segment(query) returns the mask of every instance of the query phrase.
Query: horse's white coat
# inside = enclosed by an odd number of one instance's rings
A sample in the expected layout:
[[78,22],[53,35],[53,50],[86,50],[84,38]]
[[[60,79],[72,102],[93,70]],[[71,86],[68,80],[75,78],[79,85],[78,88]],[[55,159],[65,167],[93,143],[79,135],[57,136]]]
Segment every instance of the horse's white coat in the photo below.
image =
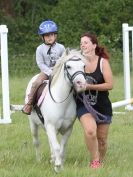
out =
[[[63,58],[59,61],[64,60],[64,62],[60,68],[60,73],[59,71],[58,76],[54,82],[54,84],[51,83],[51,92],[53,97],[56,102],[54,102],[50,95],[49,91],[47,92],[44,100],[40,108],[45,121],[44,125],[42,124],[37,115],[35,111],[33,110],[30,117],[29,118],[31,130],[33,137],[33,142],[35,146],[36,150],[36,156],[39,161],[40,159],[39,145],[38,134],[38,125],[40,125],[45,129],[48,136],[49,143],[51,152],[51,160],[54,164],[55,171],[59,171],[63,166],[65,150],[65,147],[67,143],[67,141],[72,131],[73,124],[75,120],[76,116],[76,106],[75,101],[73,97],[73,91],[70,93],[71,86],[73,85],[76,91],[81,91],[85,88],[85,84],[86,82],[84,77],[81,73],[77,74],[75,78],[73,80],[73,84],[70,81],[67,76],[67,74],[64,68],[64,63],[66,62],[67,69],[70,75],[71,76],[78,71],[80,71],[84,72],[84,65],[83,61],[79,60],[80,61],[69,61],[69,59],[74,58],[82,58],[82,57],[79,52],[75,51],[77,52],[70,51],[70,53]],[[32,82],[36,79],[36,75],[29,83],[27,88],[26,95],[28,95],[29,92],[31,87]],[[60,144],[57,137],[57,133],[61,133],[62,137]],[[26,101],[27,103],[27,96],[25,102]]]

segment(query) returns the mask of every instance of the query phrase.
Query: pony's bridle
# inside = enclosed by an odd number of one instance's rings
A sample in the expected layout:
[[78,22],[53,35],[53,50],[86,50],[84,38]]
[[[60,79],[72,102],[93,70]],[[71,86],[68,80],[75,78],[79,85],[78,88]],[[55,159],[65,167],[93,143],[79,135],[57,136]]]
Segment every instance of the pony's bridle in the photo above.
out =
[[[79,71],[75,72],[72,76],[70,75],[66,66],[66,64],[67,62],[64,64],[64,69],[66,72],[68,78],[71,83],[73,83],[74,78],[78,75],[81,74],[85,77],[85,75],[83,71]],[[69,59],[68,61],[80,61],[81,59],[82,58],[79,58],[75,59]]]
[[[85,73],[82,71],[78,71],[73,74],[74,75],[70,75],[70,72],[69,74],[66,64],[67,62],[64,64],[64,71],[65,71],[68,78],[72,85],[73,83],[73,81],[76,76],[80,74],[82,74],[85,78]],[[52,99],[55,103],[63,103],[69,96],[73,89],[73,86],[71,86],[71,88],[67,97],[63,100],[59,102],[58,102],[54,99],[52,95],[51,90],[50,88],[52,79],[50,79],[49,82],[49,92]],[[79,61],[83,59],[80,58],[76,58],[78,59],[69,59],[68,61]]]

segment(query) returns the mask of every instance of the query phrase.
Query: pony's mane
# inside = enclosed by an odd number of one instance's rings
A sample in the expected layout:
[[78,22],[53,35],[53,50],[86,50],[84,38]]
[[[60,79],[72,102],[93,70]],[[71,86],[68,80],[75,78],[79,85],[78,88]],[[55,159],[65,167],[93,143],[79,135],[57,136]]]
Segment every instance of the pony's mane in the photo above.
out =
[[73,58],[74,60],[75,56],[82,59],[83,60],[85,60],[83,56],[82,54],[81,56],[81,51],[80,51],[76,49],[73,49],[69,50],[71,49],[66,49],[66,50],[63,54],[57,61],[55,66],[54,66],[52,74],[51,73],[52,79],[52,85],[55,83],[58,77],[59,76],[63,66],[65,65],[63,64],[71,58]]

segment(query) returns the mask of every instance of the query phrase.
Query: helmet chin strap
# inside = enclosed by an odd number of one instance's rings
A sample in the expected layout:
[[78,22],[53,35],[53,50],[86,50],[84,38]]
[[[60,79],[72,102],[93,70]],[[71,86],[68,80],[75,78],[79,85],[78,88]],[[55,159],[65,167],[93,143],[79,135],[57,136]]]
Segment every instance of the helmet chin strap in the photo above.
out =
[[44,39],[43,40],[44,44],[51,46],[55,44],[56,40],[51,44],[52,43],[46,43]]
[[51,43],[47,43],[44,38],[44,35],[42,35],[43,40],[44,44],[48,45],[49,47],[49,48],[47,52],[48,55],[50,55],[52,46],[55,44],[56,40],[56,38],[52,44]]
[[[50,43],[45,42],[44,37],[44,33],[42,36],[44,44],[51,46],[55,44],[56,40],[56,38],[52,44]],[[56,34],[55,32],[54,34]]]
[[45,42],[43,43],[49,46],[49,48],[47,52],[48,56],[50,53],[51,49],[54,44],[55,44],[56,40],[51,44],[52,43],[46,43],[44,39],[43,41]]

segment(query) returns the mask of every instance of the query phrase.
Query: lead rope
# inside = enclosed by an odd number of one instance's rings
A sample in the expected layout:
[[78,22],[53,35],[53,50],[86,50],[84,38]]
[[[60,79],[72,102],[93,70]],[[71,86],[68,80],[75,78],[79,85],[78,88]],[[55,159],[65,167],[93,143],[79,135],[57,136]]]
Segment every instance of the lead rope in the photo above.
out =
[[[92,114],[92,115],[95,119],[97,123],[101,123],[107,120],[107,117],[97,111],[91,106],[90,101],[89,102],[87,98],[86,100],[86,96],[84,91],[82,94],[83,99],[78,95],[75,97],[78,99],[82,102],[83,102],[84,105],[88,111],[88,112]],[[99,117],[99,116],[102,118],[101,120]]]

